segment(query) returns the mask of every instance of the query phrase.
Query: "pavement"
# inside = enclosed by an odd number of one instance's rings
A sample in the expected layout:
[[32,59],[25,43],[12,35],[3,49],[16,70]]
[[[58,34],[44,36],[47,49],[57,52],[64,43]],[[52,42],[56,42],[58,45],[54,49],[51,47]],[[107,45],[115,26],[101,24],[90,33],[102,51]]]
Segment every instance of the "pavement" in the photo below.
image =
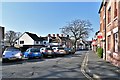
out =
[[98,57],[97,54],[92,51],[89,51],[86,56],[87,56],[87,57],[86,61],[87,59],[85,71],[88,75],[94,79],[101,80],[120,80],[120,67],[117,67],[112,64],[111,63],[104,60]]

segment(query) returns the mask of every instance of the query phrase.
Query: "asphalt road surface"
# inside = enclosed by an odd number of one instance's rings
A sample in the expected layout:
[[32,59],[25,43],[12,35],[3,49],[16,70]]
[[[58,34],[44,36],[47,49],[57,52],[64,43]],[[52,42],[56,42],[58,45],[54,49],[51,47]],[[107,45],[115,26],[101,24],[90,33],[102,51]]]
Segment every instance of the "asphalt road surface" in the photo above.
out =
[[31,78],[29,79],[34,78],[76,78],[81,79],[88,80],[82,73],[80,68],[86,53],[86,51],[79,51],[74,54],[72,55],[66,55],[62,57],[53,58],[41,59],[24,60],[22,61],[13,61],[5,63],[2,64],[2,78]]

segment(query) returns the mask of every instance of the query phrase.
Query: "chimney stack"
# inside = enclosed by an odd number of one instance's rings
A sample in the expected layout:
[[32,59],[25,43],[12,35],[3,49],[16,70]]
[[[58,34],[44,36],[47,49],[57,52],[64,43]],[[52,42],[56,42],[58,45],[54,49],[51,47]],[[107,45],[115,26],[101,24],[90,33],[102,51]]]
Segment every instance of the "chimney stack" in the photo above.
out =
[[63,34],[61,34],[61,37],[63,37]]
[[69,38],[69,35],[67,35],[67,38]]
[[51,34],[48,34],[48,37],[51,37]]
[[53,37],[55,37],[55,34],[53,34]]
[[57,34],[57,37],[59,37],[59,34]]

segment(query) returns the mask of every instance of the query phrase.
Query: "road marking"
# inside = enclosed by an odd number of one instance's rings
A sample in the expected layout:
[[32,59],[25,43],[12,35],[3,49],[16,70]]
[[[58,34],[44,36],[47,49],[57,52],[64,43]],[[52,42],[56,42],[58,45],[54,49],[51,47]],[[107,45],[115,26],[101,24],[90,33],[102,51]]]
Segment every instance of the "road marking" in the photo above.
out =
[[84,75],[86,77],[90,80],[95,80],[87,74],[86,73],[85,71],[88,60],[88,54],[87,56],[88,53],[89,52],[86,53],[81,66],[81,71]]

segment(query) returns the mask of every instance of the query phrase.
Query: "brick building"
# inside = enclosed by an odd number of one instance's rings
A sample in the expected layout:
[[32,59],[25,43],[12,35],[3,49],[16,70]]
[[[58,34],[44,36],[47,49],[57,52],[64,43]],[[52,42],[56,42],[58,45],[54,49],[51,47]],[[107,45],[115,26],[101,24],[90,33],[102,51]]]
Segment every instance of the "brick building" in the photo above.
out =
[[62,33],[61,35],[59,34],[54,35],[56,34],[51,35],[53,34],[47,34],[49,35],[45,38],[48,39],[48,43],[50,38],[51,40],[50,44],[51,43],[57,43],[61,45],[62,46],[70,48],[73,46],[71,39],[70,40],[69,36],[67,36],[65,37]]
[[120,66],[120,0],[103,0],[103,2],[102,2],[99,10],[100,18],[100,31],[102,35],[103,36],[101,40],[101,44],[99,44],[103,47],[104,51],[104,58],[109,61],[113,63],[114,65],[119,66]]

